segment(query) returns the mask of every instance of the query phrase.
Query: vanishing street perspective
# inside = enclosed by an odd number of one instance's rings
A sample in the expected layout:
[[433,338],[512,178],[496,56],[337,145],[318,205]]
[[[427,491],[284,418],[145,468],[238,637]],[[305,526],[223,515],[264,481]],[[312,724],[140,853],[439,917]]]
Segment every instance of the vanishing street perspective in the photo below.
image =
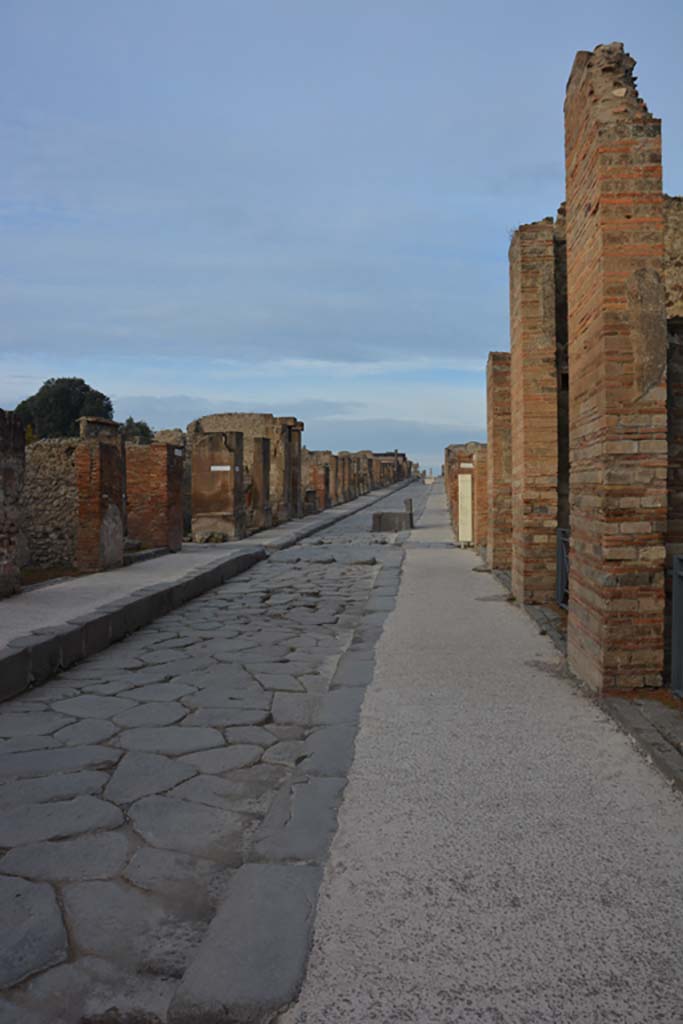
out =
[[[253,120],[228,148],[244,203],[219,208],[209,159],[190,171],[170,142],[177,129],[211,135],[201,98],[212,106],[229,28],[246,40],[252,15],[228,4],[139,12],[150,68],[126,49],[130,14],[65,4],[63,25],[48,5],[28,0],[41,32],[72,53],[75,78],[102,59],[92,103],[82,82],[68,105],[73,147],[98,166],[83,206],[67,197],[79,174],[45,120],[18,162],[7,218],[20,272],[5,289],[11,370],[0,389],[0,686],[0,1024],[683,1024],[683,197],[664,194],[661,124],[635,77],[635,59],[621,42],[600,43],[559,65],[567,40],[543,65],[549,89],[492,70],[503,26],[472,62],[498,83],[473,109],[515,119],[515,88],[553,117],[557,164],[506,164],[501,206],[485,216],[471,197],[466,215],[493,233],[490,295],[460,292],[452,331],[475,331],[473,344],[438,362],[427,337],[401,341],[441,292],[409,279],[364,278],[371,259],[406,260],[425,197],[398,224],[388,178],[367,213],[374,167],[362,117],[355,144],[361,166],[351,206],[321,211],[315,184],[327,175],[343,195],[322,136],[290,178],[288,128],[303,110],[344,120],[378,101],[375,59],[399,91],[406,54],[418,53],[415,82],[430,82],[430,52],[438,52],[427,97],[442,93],[437,21],[453,32],[459,20],[435,5],[382,15],[347,12],[357,29],[347,37],[338,11],[271,15],[292,47],[299,30],[330,54],[311,60],[330,111],[292,58],[240,80]],[[266,147],[303,219],[280,217],[268,167],[251,152],[272,103],[284,119]],[[104,170],[105,132],[138,127],[139,164]],[[197,285],[225,247],[229,314],[216,321],[215,295]],[[654,47],[641,72],[670,91],[681,84]],[[32,19],[11,3],[5,27],[23,54]],[[53,323],[77,340],[53,353],[28,337]],[[295,321],[301,283],[289,275],[289,259],[305,263],[307,320]],[[175,201],[174,174],[193,185],[191,227]],[[50,151],[57,191],[45,194],[32,173]],[[247,230],[250,188],[269,206],[268,221]],[[400,103],[416,136],[430,118],[403,91]],[[373,125],[391,145],[397,109],[379,106]],[[169,324],[192,308],[198,334],[178,340]],[[499,335],[473,326],[502,295]],[[120,258],[115,239],[131,230],[130,214],[145,221]],[[146,192],[141,181],[152,153],[165,170]],[[415,246],[429,263],[444,241],[420,236]],[[128,350],[127,316],[138,319],[145,343]],[[406,153],[397,178],[404,198],[415,185]],[[499,212],[509,203],[519,222],[528,203],[530,221],[510,230]],[[53,254],[59,286],[42,277],[45,252]],[[353,102],[337,91],[340,52]],[[122,185],[103,203],[93,181]],[[261,306],[246,268],[264,279]],[[357,274],[340,258],[350,237]],[[305,219],[302,185],[320,222]],[[17,134],[34,122],[27,98]],[[27,78],[13,65],[8,76],[17,91]],[[471,123],[462,150],[482,143]],[[483,30],[488,13],[462,15]],[[579,4],[582,35],[594,23]],[[203,392],[191,383],[204,362]],[[389,24],[389,56],[378,53]],[[130,101],[127,76],[142,90]]]

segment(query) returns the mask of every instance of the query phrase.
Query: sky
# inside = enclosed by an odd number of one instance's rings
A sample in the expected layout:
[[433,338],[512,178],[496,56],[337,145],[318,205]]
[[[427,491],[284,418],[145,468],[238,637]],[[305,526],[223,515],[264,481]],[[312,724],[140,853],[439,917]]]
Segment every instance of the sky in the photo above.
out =
[[0,407],[12,408],[50,376],[80,376],[113,399],[116,418],[143,418],[156,428],[183,426],[198,415],[219,411],[269,411],[305,420],[304,444],[313,449],[400,448],[427,468],[440,466],[445,444],[485,438],[485,364],[488,351],[509,349],[507,250],[514,227],[555,213],[564,193],[562,104],[575,51],[619,39],[636,59],[641,93],[663,124],[665,189],[683,193],[682,91],[680,68],[683,10],[681,0],[574,0],[492,0],[484,5],[442,0],[115,0],[0,0]]

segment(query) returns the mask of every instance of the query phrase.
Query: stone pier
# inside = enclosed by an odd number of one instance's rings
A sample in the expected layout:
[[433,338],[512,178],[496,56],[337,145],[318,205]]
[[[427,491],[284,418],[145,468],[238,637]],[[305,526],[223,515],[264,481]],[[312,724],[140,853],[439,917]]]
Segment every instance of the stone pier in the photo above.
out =
[[25,461],[24,446],[24,430],[21,421],[11,412],[0,410],[0,599],[9,596],[20,589],[19,538],[21,511],[21,498],[24,476]]
[[147,548],[167,548],[171,551],[179,551],[182,545],[183,529],[183,481],[184,449],[170,444],[153,443],[148,445],[126,444],[126,491],[128,536]]
[[511,513],[511,417],[510,394],[510,354],[506,352],[490,352],[487,364],[487,427],[488,517],[487,558],[489,566],[494,569],[509,571],[511,567],[512,518]]
[[201,543],[216,543],[243,538],[246,534],[246,522],[243,483],[243,435],[236,431],[223,431],[208,433],[195,433],[192,440],[192,540]]

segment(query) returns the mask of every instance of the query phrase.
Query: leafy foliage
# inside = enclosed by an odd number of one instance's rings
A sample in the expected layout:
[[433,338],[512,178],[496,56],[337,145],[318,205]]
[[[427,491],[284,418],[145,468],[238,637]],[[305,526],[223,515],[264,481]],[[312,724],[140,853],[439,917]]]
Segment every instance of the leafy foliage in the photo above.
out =
[[111,400],[104,394],[92,388],[81,378],[51,378],[46,380],[37,393],[21,402],[15,411],[28,431],[29,427],[33,438],[76,436],[78,432],[77,419],[82,416],[97,416],[109,419],[113,418],[113,406]]
[[143,444],[150,444],[154,438],[154,432],[145,420],[135,421],[130,415],[123,425],[123,435],[127,440],[138,439]]

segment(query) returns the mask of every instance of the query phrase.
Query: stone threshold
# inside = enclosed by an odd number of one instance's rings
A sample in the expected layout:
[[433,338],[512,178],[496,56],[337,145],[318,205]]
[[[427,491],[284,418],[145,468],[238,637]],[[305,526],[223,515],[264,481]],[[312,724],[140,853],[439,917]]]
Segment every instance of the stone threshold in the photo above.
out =
[[245,540],[215,545],[186,544],[181,551],[110,571],[60,579],[3,600],[0,606],[0,701],[8,700],[29,688],[43,683],[59,672],[103,650],[131,633],[248,569],[271,553],[284,549],[372,505],[413,482],[407,480],[299,520],[294,520]]

